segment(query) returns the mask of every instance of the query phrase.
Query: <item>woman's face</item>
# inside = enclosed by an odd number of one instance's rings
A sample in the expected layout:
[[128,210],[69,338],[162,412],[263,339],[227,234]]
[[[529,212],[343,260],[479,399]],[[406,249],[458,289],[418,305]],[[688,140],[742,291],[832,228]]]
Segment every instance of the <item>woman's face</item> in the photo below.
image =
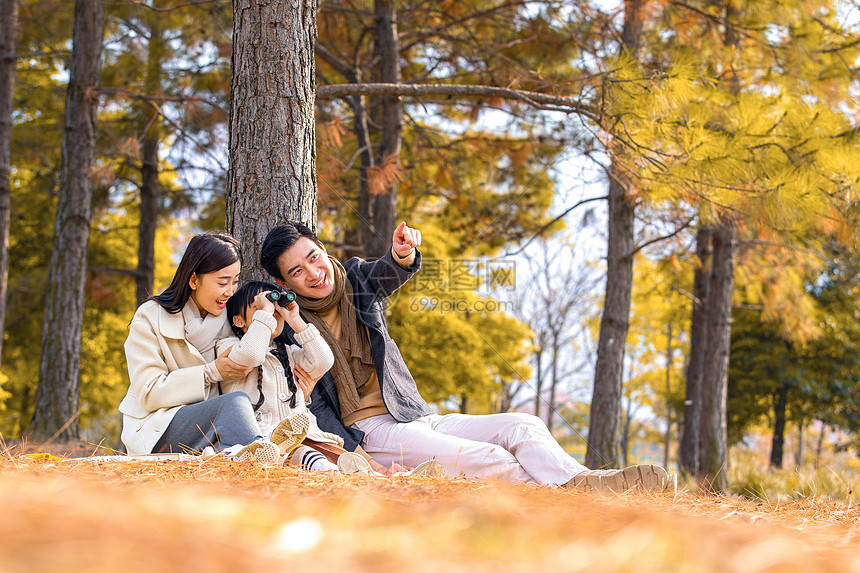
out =
[[237,288],[241,266],[240,262],[236,261],[235,263],[212,273],[200,274],[192,274],[189,284],[192,290],[191,297],[196,304],[202,317],[211,314],[217,316],[223,312],[227,301],[233,294]]

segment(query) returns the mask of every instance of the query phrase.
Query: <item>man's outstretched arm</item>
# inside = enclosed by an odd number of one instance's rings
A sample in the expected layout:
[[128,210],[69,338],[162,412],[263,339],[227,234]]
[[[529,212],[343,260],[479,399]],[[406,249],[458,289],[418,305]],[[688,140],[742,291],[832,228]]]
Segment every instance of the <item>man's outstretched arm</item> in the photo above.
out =
[[393,233],[391,249],[379,260],[371,262],[362,261],[358,266],[357,271],[370,287],[374,297],[387,298],[404,284],[420,269],[421,255],[417,248],[421,243],[421,234],[419,230],[407,226],[405,222],[401,222]]

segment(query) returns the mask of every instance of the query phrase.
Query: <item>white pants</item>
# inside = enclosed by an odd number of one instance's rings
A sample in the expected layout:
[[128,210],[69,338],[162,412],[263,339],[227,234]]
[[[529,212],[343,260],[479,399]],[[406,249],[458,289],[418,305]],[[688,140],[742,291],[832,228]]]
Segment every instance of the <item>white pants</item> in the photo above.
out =
[[508,481],[532,483],[543,485],[562,485],[587,468],[566,453],[551,435],[543,421],[532,415],[520,413],[503,413],[487,415],[467,415],[461,414],[429,415],[408,423],[400,423],[388,414],[357,421],[353,426],[365,432],[362,448],[382,465],[389,465],[394,462],[410,467],[434,458],[444,465],[450,475],[476,478],[489,477]]

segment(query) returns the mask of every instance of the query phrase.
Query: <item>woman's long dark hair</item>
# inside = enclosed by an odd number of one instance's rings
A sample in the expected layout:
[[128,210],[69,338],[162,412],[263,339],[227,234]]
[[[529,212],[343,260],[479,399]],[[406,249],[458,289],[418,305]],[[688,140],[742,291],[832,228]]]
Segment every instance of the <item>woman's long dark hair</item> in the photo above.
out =
[[195,236],[190,240],[169,286],[161,294],[151,297],[170,313],[177,313],[184,307],[191,295],[190,280],[193,274],[201,275],[214,272],[229,266],[236,262],[241,260],[241,248],[237,240],[227,233],[203,233]]
[[[243,330],[236,326],[233,321],[234,317],[239,316],[244,317],[245,312],[259,293],[266,291],[279,291],[283,289],[274,284],[258,281],[252,281],[241,286],[227,302],[226,307],[227,319],[235,335],[240,339],[244,334]],[[292,375],[286,345],[287,341],[286,332],[282,331],[280,335],[274,340],[275,346],[273,353],[282,364],[288,388],[292,394],[289,401],[290,408],[295,408],[297,401],[297,393],[298,389]],[[253,409],[257,411],[265,401],[265,397],[262,391],[262,367],[259,365],[257,386],[259,398]]]

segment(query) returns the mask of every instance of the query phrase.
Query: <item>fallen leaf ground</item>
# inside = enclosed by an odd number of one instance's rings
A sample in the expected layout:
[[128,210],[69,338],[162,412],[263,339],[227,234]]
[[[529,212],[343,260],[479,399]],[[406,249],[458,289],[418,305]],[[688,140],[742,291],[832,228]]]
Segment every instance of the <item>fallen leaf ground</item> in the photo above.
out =
[[0,570],[16,572],[100,571],[260,571],[264,570],[457,572],[540,571],[635,572],[649,571],[720,572],[745,571],[860,572],[860,508],[809,497],[781,504],[687,492],[608,495],[459,479],[354,477],[218,460],[183,462],[76,462],[5,455],[0,462]]

